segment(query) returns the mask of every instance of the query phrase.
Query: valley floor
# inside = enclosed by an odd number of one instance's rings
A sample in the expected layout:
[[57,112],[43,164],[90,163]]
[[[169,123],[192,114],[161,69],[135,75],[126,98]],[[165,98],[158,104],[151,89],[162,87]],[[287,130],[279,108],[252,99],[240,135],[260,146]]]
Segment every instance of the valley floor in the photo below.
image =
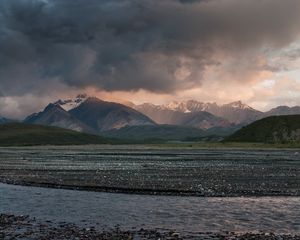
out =
[[[209,239],[300,239],[299,217],[300,175],[300,164],[299,149],[247,148],[206,148],[195,146],[173,144],[161,146],[131,145],[64,146],[20,147],[0,148],[0,181],[10,184],[0,184],[0,239],[106,239]],[[11,184],[80,190],[90,190],[90,192],[17,186]],[[101,193],[100,191],[131,193],[127,194]]]
[[237,149],[223,148],[211,149],[179,147],[172,148],[153,146],[137,146],[133,145],[113,146],[101,146],[45,147],[1,148],[0,155],[0,181],[4,183],[84,190],[135,193],[177,195],[212,196],[300,196],[300,155],[298,149]]

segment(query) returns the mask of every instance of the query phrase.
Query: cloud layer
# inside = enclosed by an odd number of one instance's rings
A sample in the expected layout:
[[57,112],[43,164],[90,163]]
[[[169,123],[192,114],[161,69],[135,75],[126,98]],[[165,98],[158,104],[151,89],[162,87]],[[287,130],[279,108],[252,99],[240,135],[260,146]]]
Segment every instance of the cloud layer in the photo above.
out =
[[[280,52],[298,39],[300,31],[300,0],[162,0],[158,1],[140,0],[15,0],[0,0],[0,94],[7,96],[19,96],[28,94],[39,95],[52,94],[47,92],[61,89],[90,87],[106,91],[133,91],[144,90],[156,93],[169,93],[198,88],[207,81],[215,81],[219,84],[229,81],[251,81],[262,71],[276,72],[286,70],[278,66],[278,58],[272,66],[274,55],[279,58]],[[300,56],[299,51],[286,56],[290,61]],[[209,73],[215,68],[219,74],[212,77]]]

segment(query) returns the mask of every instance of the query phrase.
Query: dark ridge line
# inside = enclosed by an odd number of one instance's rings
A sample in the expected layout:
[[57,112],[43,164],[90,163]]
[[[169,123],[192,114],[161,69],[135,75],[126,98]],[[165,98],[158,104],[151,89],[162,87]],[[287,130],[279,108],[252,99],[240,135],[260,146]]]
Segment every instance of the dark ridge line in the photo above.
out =
[[246,197],[296,197],[300,197],[300,192],[294,193],[284,193],[277,191],[270,191],[269,193],[251,192],[244,192],[241,194],[237,193],[233,193],[221,194],[219,193],[207,194],[199,192],[186,190],[177,190],[173,189],[165,190],[160,189],[156,190],[152,189],[127,188],[117,187],[95,186],[74,186],[65,184],[45,183],[41,182],[41,183],[26,181],[12,181],[8,180],[0,179],[0,183],[11,185],[31,187],[37,187],[57,189],[74,190],[78,191],[99,192],[109,193],[124,194],[140,195],[161,196],[168,196],[191,197],[198,197],[221,198]]

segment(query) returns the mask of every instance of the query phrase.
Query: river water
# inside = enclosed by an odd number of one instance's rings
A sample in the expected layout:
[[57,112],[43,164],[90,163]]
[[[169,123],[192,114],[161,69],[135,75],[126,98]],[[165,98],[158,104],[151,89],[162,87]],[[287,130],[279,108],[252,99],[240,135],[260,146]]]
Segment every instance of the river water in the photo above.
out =
[[83,226],[95,226],[99,228],[111,228],[117,225],[124,229],[139,228],[148,228],[172,229],[182,232],[193,233],[211,231],[209,232],[230,231],[242,232],[257,231],[300,234],[300,197],[239,197],[225,198],[162,196],[156,196],[93,192],[18,186],[4,184],[0,184],[0,213],[20,215],[28,215],[42,221],[50,220],[58,223],[63,222],[73,223]]

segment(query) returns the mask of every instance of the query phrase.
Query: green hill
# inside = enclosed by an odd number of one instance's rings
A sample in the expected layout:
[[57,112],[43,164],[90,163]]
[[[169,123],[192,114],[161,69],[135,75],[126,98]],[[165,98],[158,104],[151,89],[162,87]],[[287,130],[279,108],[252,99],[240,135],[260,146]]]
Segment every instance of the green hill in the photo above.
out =
[[236,132],[232,135],[225,139],[226,142],[251,142],[274,143],[291,143],[300,142],[300,115],[287,115],[283,116],[273,116],[262,119],[255,122],[244,127]]
[[203,130],[190,127],[177,126],[173,125],[146,125],[144,126],[130,126],[124,127],[120,129],[116,129],[108,131],[101,133],[105,136],[110,137],[116,139],[121,139],[125,141],[131,142],[135,141],[136,142],[144,142],[167,141],[176,141],[185,140],[191,138],[198,138],[202,137],[206,134]]
[[102,144],[109,143],[109,140],[96,135],[92,135],[64,129],[56,127],[43,126],[39,125],[34,125],[19,123],[11,123],[7,124],[0,125],[0,146],[16,146],[39,145],[69,145],[92,144]]

